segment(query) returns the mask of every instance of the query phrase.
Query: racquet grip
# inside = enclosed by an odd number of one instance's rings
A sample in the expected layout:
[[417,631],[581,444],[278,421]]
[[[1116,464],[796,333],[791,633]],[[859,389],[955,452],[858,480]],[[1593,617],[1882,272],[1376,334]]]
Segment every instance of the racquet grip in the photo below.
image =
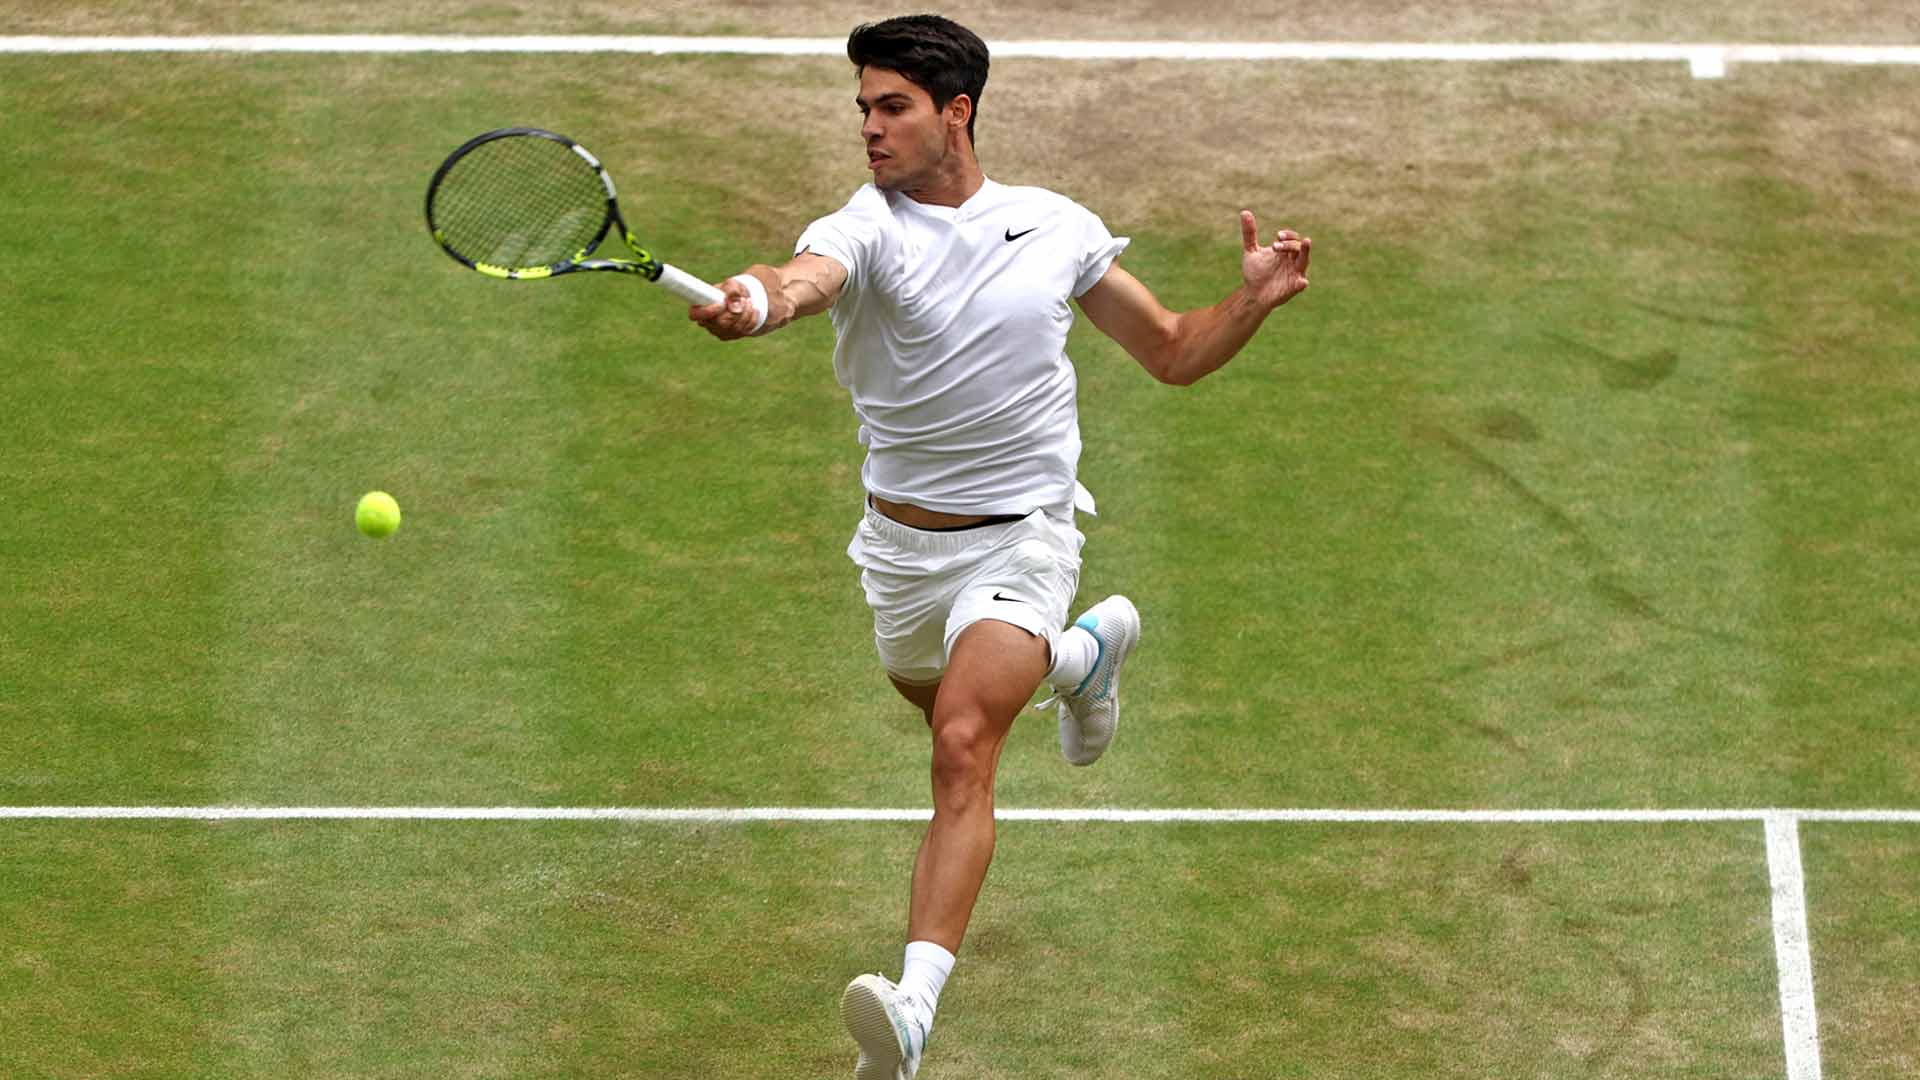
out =
[[656,279],[657,283],[691,304],[712,304],[722,302],[724,293],[709,284],[669,264],[662,264],[660,276]]

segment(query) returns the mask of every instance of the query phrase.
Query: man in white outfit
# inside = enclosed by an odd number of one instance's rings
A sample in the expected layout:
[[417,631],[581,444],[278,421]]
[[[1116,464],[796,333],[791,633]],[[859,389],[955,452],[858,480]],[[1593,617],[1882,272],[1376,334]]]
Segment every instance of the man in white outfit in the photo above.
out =
[[1306,287],[1310,240],[1284,229],[1263,246],[1251,212],[1240,213],[1243,285],[1213,307],[1176,314],[1115,261],[1127,243],[1074,201],[1044,189],[1001,185],[985,177],[974,153],[973,123],[988,71],[988,49],[975,34],[940,16],[916,15],[860,26],[848,39],[872,183],[803,232],[787,264],[753,266],[723,284],[723,302],[690,308],[690,317],[723,340],[767,334],[800,317],[829,311],[836,331],[835,372],[850,393],[865,447],[865,514],[849,547],[874,616],[876,650],[894,687],[925,714],[932,733],[933,816],[914,864],[904,969],[898,984],[874,974],[854,978],[842,997],[842,1017],[859,1047],[856,1080],[910,1080],[918,1069],[938,1002],[990,862],[994,844],[993,791],[998,757],[1016,716],[1043,682],[1055,691],[1063,755],[1075,765],[1089,765],[1105,751],[1118,724],[1118,672],[1140,636],[1140,615],[1124,596],[1108,596],[1067,626],[1084,541],[1073,516],[1094,506],[1076,476],[1080,447],[1074,370],[1063,349],[1074,317],[1069,301],[1163,383],[1187,385],[1231,360],[1275,309]]

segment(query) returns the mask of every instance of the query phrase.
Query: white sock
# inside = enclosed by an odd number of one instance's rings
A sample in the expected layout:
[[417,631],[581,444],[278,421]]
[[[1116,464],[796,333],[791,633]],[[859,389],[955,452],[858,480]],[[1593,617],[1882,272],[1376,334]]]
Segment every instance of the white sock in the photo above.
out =
[[1092,671],[1098,656],[1100,645],[1094,635],[1076,624],[1060,634],[1053,649],[1054,659],[1052,667],[1046,675],[1046,681],[1052,688],[1064,692],[1071,692],[1083,682]]
[[906,944],[902,976],[897,984],[903,993],[925,1009],[924,1021],[929,1032],[939,996],[955,962],[955,956],[939,944],[928,941],[914,941]]

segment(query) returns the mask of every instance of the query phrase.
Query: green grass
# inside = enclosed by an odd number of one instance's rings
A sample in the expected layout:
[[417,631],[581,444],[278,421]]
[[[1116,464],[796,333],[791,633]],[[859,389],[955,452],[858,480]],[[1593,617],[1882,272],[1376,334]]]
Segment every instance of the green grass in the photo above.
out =
[[[776,84],[810,115],[847,91],[837,63],[695,59],[653,62],[610,87],[565,58],[498,58],[480,73],[445,57],[9,57],[0,228],[19,248],[1,287],[0,804],[925,805],[925,731],[879,676],[846,541],[857,515],[859,452],[822,321],[744,346],[708,342],[661,293],[612,275],[517,287],[483,281],[435,253],[419,222],[423,182],[448,148],[486,126],[540,121],[595,145],[665,257],[710,276],[770,257],[860,178],[857,160],[772,110],[736,132],[701,118],[717,87]],[[1186,392],[1159,387],[1097,334],[1075,333],[1092,519],[1082,600],[1124,589],[1147,618],[1115,752],[1089,772],[1061,766],[1046,717],[1019,725],[1002,764],[1002,806],[1920,807],[1909,464],[1916,459],[1916,208],[1909,71],[1747,67],[1717,85],[1646,70],[1331,66],[1238,70],[1243,102],[1311,96],[1296,158],[1247,144],[1195,163],[1194,203],[1147,199],[1129,181],[1193,134],[1134,108],[1130,141],[1084,140],[1075,110],[1042,110],[1016,141],[988,128],[990,172],[1040,183],[1028,146],[1083,146],[1059,181],[1136,238],[1126,264],[1175,305],[1209,303],[1233,284],[1233,237],[1212,211],[1218,182],[1315,237],[1314,286],[1224,371]],[[57,1076],[844,1076],[833,998],[849,974],[895,967],[914,826],[13,823],[0,876],[0,1073]],[[1750,825],[1136,827],[1017,824],[1003,838],[925,1077],[1780,1075],[1764,848]],[[1919,1053],[1901,975],[1917,896],[1905,828],[1806,828],[1815,968],[1834,1075],[1900,1075]],[[353,501],[375,487],[399,497],[407,523],[382,544],[352,531]],[[1092,82],[1116,98],[1187,79],[1190,68],[1133,64]],[[1045,102],[1042,65],[1007,64],[1008,99]]]
[[[0,1065],[36,1075],[473,1076],[839,1075],[847,1065],[831,992],[845,972],[892,964],[914,825],[695,827],[401,823],[252,825],[43,823],[10,827],[11,884],[0,894],[0,923],[17,943],[2,1004],[32,1041],[9,1040]],[[1760,1076],[1779,1071],[1764,871],[1754,865],[1752,826],[1544,828],[1007,825],[994,887],[984,901],[936,1038],[940,1075],[1004,1078],[1240,1077],[1256,1061],[1262,1075]]]
[[1920,871],[1920,840],[1911,829],[1876,828],[1815,829],[1804,833],[1810,933],[1816,945],[1827,945],[1817,954],[1824,1064],[1833,1076],[1900,1076],[1920,1068],[1920,1048],[1911,1034],[1920,1023],[1920,1010],[1908,990],[1920,953],[1920,908],[1911,885]]

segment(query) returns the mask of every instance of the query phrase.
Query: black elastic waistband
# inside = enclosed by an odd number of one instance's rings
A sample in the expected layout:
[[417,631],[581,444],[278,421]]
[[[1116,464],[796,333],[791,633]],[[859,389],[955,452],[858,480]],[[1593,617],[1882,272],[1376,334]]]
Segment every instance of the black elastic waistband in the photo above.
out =
[[1028,515],[1018,514],[1004,514],[991,516],[970,524],[935,528],[922,528],[918,531],[941,533],[948,533],[959,532],[999,525],[1009,524],[1023,520]]

